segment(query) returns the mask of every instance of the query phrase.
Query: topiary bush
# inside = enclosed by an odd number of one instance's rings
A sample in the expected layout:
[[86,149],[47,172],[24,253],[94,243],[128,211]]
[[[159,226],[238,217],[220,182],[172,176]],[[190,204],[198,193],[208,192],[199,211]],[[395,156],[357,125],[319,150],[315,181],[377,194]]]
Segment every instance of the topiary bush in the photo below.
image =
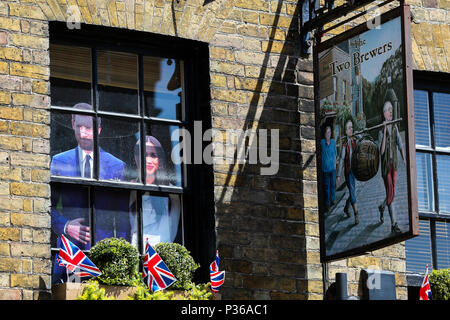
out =
[[432,300],[450,300],[450,269],[442,269],[440,270],[433,270],[430,275],[429,278],[432,294]]
[[191,289],[195,270],[199,268],[199,265],[195,263],[195,262],[189,251],[183,246],[179,244],[175,243],[166,243],[162,242],[162,243],[157,244],[154,248],[161,258],[165,263],[169,269],[174,275],[177,281],[169,288],[175,290],[187,290]]
[[138,250],[128,242],[122,238],[107,238],[100,241],[90,249],[89,257],[92,261],[100,270],[102,274],[96,278],[100,283],[108,285],[114,285],[133,286],[140,277],[138,273],[139,255]]

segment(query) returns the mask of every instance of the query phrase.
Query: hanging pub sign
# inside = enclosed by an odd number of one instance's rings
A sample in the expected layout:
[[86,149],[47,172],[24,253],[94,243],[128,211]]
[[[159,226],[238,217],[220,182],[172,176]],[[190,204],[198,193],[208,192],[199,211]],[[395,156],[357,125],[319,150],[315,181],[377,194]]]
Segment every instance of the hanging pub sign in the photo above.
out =
[[316,135],[321,247],[321,261],[329,261],[361,254],[408,239],[418,234],[417,196],[415,166],[414,117],[412,94],[412,82],[410,30],[410,12],[408,6],[400,6],[378,17],[379,24],[365,23],[322,43],[317,44],[314,48]]

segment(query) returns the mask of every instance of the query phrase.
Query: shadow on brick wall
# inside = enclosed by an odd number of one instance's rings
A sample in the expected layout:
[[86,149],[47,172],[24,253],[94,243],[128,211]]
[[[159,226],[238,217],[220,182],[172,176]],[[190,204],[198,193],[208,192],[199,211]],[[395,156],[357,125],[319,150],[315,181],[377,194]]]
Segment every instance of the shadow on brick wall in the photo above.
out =
[[[274,175],[261,175],[261,169],[269,166],[258,164],[242,164],[223,166],[215,166],[216,185],[215,190],[217,241],[222,263],[220,268],[226,270],[226,282],[222,291],[223,299],[306,299],[308,287],[306,280],[307,242],[305,230],[309,227],[305,222],[311,222],[317,214],[314,202],[316,198],[315,167],[315,145],[312,58],[301,56],[300,39],[298,29],[298,5],[284,41],[278,41],[279,37],[277,26],[283,1],[279,1],[273,27],[270,32],[262,64],[252,96],[249,100],[248,111],[243,118],[242,130],[255,129],[279,130],[279,169]],[[267,142],[270,150],[270,133],[268,132]],[[320,264],[315,271],[320,274]],[[224,174],[224,179],[217,180]],[[236,160],[237,151],[233,155]]]

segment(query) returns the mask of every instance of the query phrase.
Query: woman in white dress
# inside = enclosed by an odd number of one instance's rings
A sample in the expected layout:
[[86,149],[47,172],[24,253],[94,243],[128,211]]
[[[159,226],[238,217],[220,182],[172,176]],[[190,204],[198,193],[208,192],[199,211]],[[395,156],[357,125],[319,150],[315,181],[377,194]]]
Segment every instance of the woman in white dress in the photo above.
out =
[[[142,195],[142,220],[144,245],[147,238],[152,246],[162,242],[175,242],[179,228],[181,208],[179,196],[176,195],[162,196],[153,195],[148,192]],[[146,163],[145,167],[146,171],[146,184],[163,185],[171,185],[169,182],[169,176],[166,164],[166,156],[163,148],[160,142],[154,136],[146,136],[145,144],[146,150],[146,156],[145,154]],[[130,199],[130,217],[132,241],[132,245],[137,245],[138,235],[136,213],[136,191],[132,191]],[[135,145],[135,160],[138,168],[140,168],[139,153],[140,155],[140,140]]]

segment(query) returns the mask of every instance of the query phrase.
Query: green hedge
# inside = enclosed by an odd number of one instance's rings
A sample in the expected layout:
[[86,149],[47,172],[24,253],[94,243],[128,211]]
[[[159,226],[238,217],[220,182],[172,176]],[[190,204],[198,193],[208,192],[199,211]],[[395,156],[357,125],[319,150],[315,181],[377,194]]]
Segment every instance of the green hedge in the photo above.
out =
[[450,269],[441,269],[439,270],[433,270],[429,276],[429,280],[431,288],[432,294],[432,300],[450,300]]
[[90,250],[89,257],[92,261],[100,270],[103,274],[96,278],[100,283],[108,285],[130,286],[134,285],[139,278],[138,270],[139,258],[138,250],[132,245],[122,238],[107,238],[100,241]]
[[170,286],[170,289],[177,290],[188,290],[191,288],[195,270],[200,267],[195,262],[189,251],[183,246],[179,244],[175,243],[164,243],[164,242],[156,245],[154,248],[161,258],[165,263],[169,269],[174,275],[177,280],[174,284]]

